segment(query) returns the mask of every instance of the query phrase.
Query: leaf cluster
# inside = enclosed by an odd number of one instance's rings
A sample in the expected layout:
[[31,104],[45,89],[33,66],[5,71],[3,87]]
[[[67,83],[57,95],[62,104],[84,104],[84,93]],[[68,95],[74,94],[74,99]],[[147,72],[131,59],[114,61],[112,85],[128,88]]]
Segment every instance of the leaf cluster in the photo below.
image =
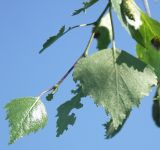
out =
[[[66,130],[68,130],[69,125],[73,125],[75,123],[76,119],[75,113],[71,112],[84,107],[81,102],[82,98],[88,96],[93,100],[96,105],[101,107],[105,110],[106,114],[109,118],[104,125],[105,129],[105,138],[111,138],[117,134],[122,128],[134,107],[138,107],[143,97],[148,95],[153,86],[157,86],[157,92],[154,98],[153,111],[153,117],[157,126],[160,126],[160,105],[159,100],[160,94],[159,90],[160,68],[160,23],[147,15],[141,10],[133,0],[110,0],[105,9],[97,20],[93,23],[86,24],[70,27],[66,30],[65,26],[61,27],[58,33],[47,40],[43,45],[43,47],[40,51],[40,54],[49,47],[66,33],[73,29],[84,26],[92,26],[92,30],[91,37],[83,53],[75,62],[68,71],[54,86],[43,92],[37,97],[28,97],[15,99],[6,105],[7,119],[9,120],[10,130],[10,143],[13,143],[17,139],[32,132],[35,132],[46,125],[47,119],[47,113],[44,105],[40,99],[44,94],[49,93],[46,99],[50,101],[53,99],[53,95],[57,92],[60,85],[63,81],[70,73],[73,69],[73,79],[78,86],[76,90],[72,90],[74,96],[68,101],[59,106],[57,110],[57,136],[60,136]],[[112,8],[115,11],[121,23],[131,36],[137,43],[136,50],[138,58],[130,54],[126,51],[115,47],[114,30],[113,25]],[[83,3],[83,7],[74,11],[72,15],[76,15],[86,10],[98,2],[98,0],[90,0]],[[88,55],[88,51],[93,38],[95,38],[97,42],[97,51],[90,55]],[[110,49],[109,47],[112,42],[112,46]],[[111,11],[107,12],[109,8]]]

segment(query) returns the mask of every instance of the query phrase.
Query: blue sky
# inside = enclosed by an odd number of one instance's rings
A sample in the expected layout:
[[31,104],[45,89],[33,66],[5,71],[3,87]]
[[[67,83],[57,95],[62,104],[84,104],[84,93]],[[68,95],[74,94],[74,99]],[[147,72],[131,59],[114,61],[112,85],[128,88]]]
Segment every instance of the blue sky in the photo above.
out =
[[[1,40],[0,49],[0,66],[1,70],[0,77],[1,84],[0,85],[0,150],[37,149],[41,150],[46,149],[56,149],[63,150],[68,149],[73,150],[90,149],[94,150],[101,149],[110,149],[114,150],[119,149],[131,149],[129,150],[142,149],[149,150],[159,148],[160,130],[155,125],[152,120],[151,114],[152,98],[155,92],[153,88],[150,96],[143,99],[139,109],[135,108],[132,112],[123,129],[117,136],[109,140],[104,140],[104,129],[102,124],[106,122],[107,118],[103,109],[96,107],[91,99],[87,98],[83,100],[84,107],[76,112],[77,120],[74,126],[72,127],[59,138],[56,137],[56,108],[65,101],[71,98],[70,90],[76,87],[71,76],[71,75],[64,81],[54,99],[52,102],[47,102],[44,97],[42,101],[46,104],[49,120],[46,127],[35,134],[33,133],[18,140],[12,145],[8,146],[9,132],[8,123],[5,119],[4,105],[14,98],[28,96],[36,96],[44,90],[54,84],[67,70],[80,55],[85,47],[87,41],[90,35],[91,29],[90,27],[76,29],[56,42],[55,44],[46,50],[43,54],[39,55],[38,52],[42,47],[42,43],[50,36],[56,33],[62,25],[66,24],[68,26],[91,22],[95,21],[105,6],[106,1],[102,0],[92,8],[88,10],[86,14],[81,14],[75,17],[70,16],[73,10],[81,7],[82,0],[77,1],[73,0],[68,1],[62,0],[44,0],[46,1],[30,0],[25,1],[17,0],[12,1],[6,0],[0,0],[0,42]],[[122,27],[116,17],[114,18],[116,37],[116,46],[129,52],[135,55],[135,42]],[[158,20],[160,20],[160,2],[155,3],[154,0],[149,0],[151,8],[152,16]],[[91,48],[92,53],[95,49],[96,42],[94,41]],[[137,0],[139,6],[143,9],[142,0]]]

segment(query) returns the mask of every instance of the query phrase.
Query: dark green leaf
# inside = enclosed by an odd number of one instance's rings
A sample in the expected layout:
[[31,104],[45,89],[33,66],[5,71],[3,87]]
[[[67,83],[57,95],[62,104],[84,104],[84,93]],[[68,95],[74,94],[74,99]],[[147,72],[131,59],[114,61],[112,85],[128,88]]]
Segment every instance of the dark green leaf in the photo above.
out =
[[99,25],[95,30],[94,28],[95,32],[94,30],[95,34],[95,38],[97,39],[97,46],[98,50],[101,50],[107,48],[111,41],[112,34],[112,30],[111,25],[110,15],[108,13],[103,17],[102,18]]
[[9,120],[10,132],[10,144],[14,143],[17,139],[22,137],[32,132],[35,132],[46,125],[47,121],[47,114],[45,108],[45,107],[41,101],[36,97],[24,97],[26,98],[21,98],[15,99],[6,105],[5,107],[7,111],[7,119]]
[[[148,66],[137,58],[132,56],[124,51],[116,50],[116,55],[114,59],[112,49],[106,49],[96,53],[91,56],[81,59],[76,66],[73,75],[75,81],[79,81],[82,86],[82,90],[85,95],[89,95],[93,99],[96,104],[101,106],[105,108],[106,112],[110,115],[112,122],[112,126],[116,131],[121,126],[131,110],[134,106],[138,106],[142,97],[148,94],[152,86],[157,84],[157,80],[153,70]],[[116,58],[116,62],[115,61]]]
[[97,0],[90,0],[87,2],[83,2],[83,7],[79,9],[74,11],[72,15],[76,15],[82,12],[86,12],[84,11],[99,1]]
[[47,100],[50,101],[52,100],[54,95],[57,91],[59,87],[59,85],[57,84],[53,86],[49,91],[51,91],[51,93],[49,93],[46,97]]
[[49,102],[50,101],[53,99],[53,94],[51,93],[47,95],[46,98]]
[[155,20],[151,18],[143,12],[140,9],[135,3],[133,0],[122,0],[121,2],[116,0],[112,0],[113,6],[122,23],[132,36],[138,43],[137,47],[137,51],[138,57],[146,63],[149,64],[155,68],[156,75],[160,78],[160,32],[160,23]]
[[154,48],[150,48],[150,49],[144,47],[139,44],[137,44],[137,54],[140,59],[147,63],[151,65],[155,68],[155,72],[159,80],[160,78],[160,66],[159,68],[160,64],[160,53],[155,50]]
[[74,113],[71,113],[71,112],[74,108],[79,109],[84,105],[80,103],[82,102],[80,102],[82,97],[84,97],[84,94],[83,94],[80,86],[77,90],[71,92],[75,94],[75,95],[72,99],[59,106],[57,110],[58,111],[57,116],[58,117],[57,122],[57,135],[55,136],[59,137],[62,133],[63,134],[64,131],[68,129],[68,125],[73,125],[75,122],[76,118]]
[[43,48],[41,49],[39,53],[41,53],[47,48],[50,46],[57,40],[62,36],[64,35],[65,30],[65,26],[63,26],[56,35],[55,35],[51,37],[43,44]]
[[143,23],[139,30],[140,34],[141,33],[144,45],[140,44],[142,43],[137,44],[137,53],[139,58],[145,62],[151,65],[155,68],[155,71],[159,79],[160,79],[160,46],[160,23],[159,23],[151,18],[150,18],[146,15],[142,13],[141,12],[141,16]]

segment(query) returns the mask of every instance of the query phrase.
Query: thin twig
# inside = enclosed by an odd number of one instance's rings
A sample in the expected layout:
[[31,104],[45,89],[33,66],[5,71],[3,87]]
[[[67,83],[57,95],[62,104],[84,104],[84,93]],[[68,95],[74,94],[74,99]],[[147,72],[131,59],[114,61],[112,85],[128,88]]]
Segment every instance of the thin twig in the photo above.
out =
[[115,38],[114,27],[113,23],[112,10],[112,6],[110,6],[109,12],[111,21],[112,33],[112,47],[115,52],[116,47],[115,44]]
[[79,60],[80,59],[83,57],[86,57],[88,53],[88,50],[91,44],[94,37],[94,34],[96,33],[93,32],[90,38],[84,51],[82,54],[75,62],[71,67],[62,78],[58,81],[56,85],[60,85],[70,73],[72,71]]
[[[84,51],[81,55],[74,63],[69,69],[62,77],[57,83],[48,89],[40,93],[41,94],[37,97],[40,97],[49,92],[52,91],[55,93],[54,91],[56,91],[61,83],[62,83],[71,72],[72,71],[79,60],[80,59],[83,57],[86,57],[88,55],[88,51],[90,47],[94,37],[95,33],[94,31],[93,31],[88,42],[86,47]],[[65,34],[71,30],[76,28],[81,27],[93,25],[95,25],[96,28],[98,26],[100,21],[110,6],[110,2],[109,2],[102,13],[101,14],[99,18],[98,18],[96,22],[91,23],[87,24],[83,24],[67,28],[69,29],[65,31],[64,34]]]
[[84,24],[76,25],[68,28],[63,34],[63,35],[76,28],[89,26],[93,25],[97,22],[91,22],[93,23]]
[[151,14],[149,5],[148,0],[143,0],[143,2],[147,15],[151,17]]
[[58,86],[62,83],[71,72],[74,68],[77,63],[82,57],[86,57],[88,54],[88,50],[93,40],[95,33],[94,31],[91,35],[91,36],[84,51],[81,55],[74,63],[69,69],[62,77],[57,83],[48,89],[42,92],[41,93],[38,97],[40,97],[49,92],[55,90],[57,90]]
[[96,22],[97,25],[98,23],[99,25],[100,21],[106,12],[109,8],[111,4],[110,0],[107,5],[99,17]]

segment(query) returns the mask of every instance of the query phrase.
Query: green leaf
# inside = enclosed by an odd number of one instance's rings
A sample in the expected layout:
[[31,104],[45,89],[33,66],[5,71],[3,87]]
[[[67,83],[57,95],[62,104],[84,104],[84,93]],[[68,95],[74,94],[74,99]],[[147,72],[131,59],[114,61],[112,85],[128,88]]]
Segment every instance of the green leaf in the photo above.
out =
[[13,100],[5,106],[7,113],[7,119],[9,120],[10,132],[10,144],[14,143],[17,139],[22,137],[32,132],[35,132],[46,125],[47,121],[47,114],[45,108],[45,107],[41,101],[36,97],[25,97],[23,98],[18,98]]
[[75,68],[73,75],[73,77],[76,82],[79,81],[82,86],[82,90],[84,94],[90,96],[94,101],[98,105],[104,107],[106,113],[110,115],[112,121],[113,127],[116,131],[121,126],[131,110],[134,106],[138,106],[142,97],[148,94],[152,86],[157,84],[157,80],[153,70],[143,62],[129,54],[124,51],[116,50],[116,58],[113,58],[113,53],[111,49],[104,49],[106,50],[99,51],[91,56],[84,58],[80,59]]
[[46,98],[47,101],[51,101],[53,98],[53,94],[51,93],[47,95]]
[[52,100],[54,95],[57,91],[59,87],[59,85],[57,84],[55,85],[51,88],[51,93],[50,93],[46,96],[46,100],[49,101],[51,101]]
[[125,118],[120,126],[116,129],[114,127],[113,121],[111,118],[110,121],[108,123],[104,124],[105,129],[106,131],[105,130],[105,135],[106,139],[112,138],[113,137],[120,132],[123,127],[123,126],[128,118],[130,113],[130,112],[126,114],[126,118]]
[[137,44],[137,54],[139,58],[148,64],[149,64],[155,68],[155,71],[158,77],[159,80],[160,78],[160,44],[160,23],[154,20],[146,15],[142,13],[141,16],[143,24],[141,26],[139,30],[139,31],[141,34],[143,41],[144,44],[142,45],[141,43]]
[[79,9],[74,11],[72,15],[76,15],[82,12],[86,12],[84,11],[99,1],[97,0],[90,0],[87,2],[83,2],[83,7]]
[[68,130],[68,125],[72,125],[73,126],[75,122],[76,118],[74,113],[72,113],[70,112],[74,109],[79,109],[83,107],[83,103],[82,105],[81,102],[80,103],[82,97],[84,97],[84,95],[81,89],[81,87],[78,87],[78,89],[74,91],[71,92],[75,94],[75,95],[72,99],[64,103],[58,107],[57,112],[58,110],[57,117],[58,117],[57,122],[57,135],[55,136],[59,137],[65,130]]
[[134,39],[138,42],[137,49],[137,53],[138,57],[146,63],[151,65],[151,66],[155,68],[156,75],[157,75],[160,80],[160,77],[160,31],[160,23],[155,20],[151,18],[143,12],[140,9],[133,0],[121,0],[115,1],[117,0],[112,0],[113,6],[122,23],[129,32]]
[[160,64],[160,52],[156,51],[154,48],[150,48],[150,49],[144,47],[139,44],[138,43],[136,47],[137,51],[137,54],[139,58],[140,59],[149,64],[155,68],[155,72],[158,78],[159,80],[160,78],[160,66],[159,68]]
[[38,52],[41,53],[47,48],[50,46],[62,36],[64,35],[65,31],[65,26],[61,27],[61,28],[57,34],[51,37],[43,44],[43,48]]
[[152,116],[154,121],[158,128],[159,126],[160,128],[160,85],[158,85],[156,93],[154,97],[152,109]]
[[116,12],[118,17],[122,24],[126,29],[132,36],[135,39],[142,44],[144,44],[143,41],[141,34],[140,34],[138,29],[139,29],[142,24],[141,17],[141,12],[143,11],[141,11],[133,0],[110,0],[112,1],[112,5],[115,11]]
[[121,10],[120,6],[122,2],[122,0],[111,0],[112,6],[118,17],[123,26],[127,29],[124,23],[123,22],[122,15],[121,14]]
[[98,50],[100,50],[104,49],[108,47],[111,41],[112,33],[111,22],[109,13],[108,13],[103,17],[102,18],[99,25],[96,29],[93,29],[95,33],[95,37],[97,40],[97,46]]

